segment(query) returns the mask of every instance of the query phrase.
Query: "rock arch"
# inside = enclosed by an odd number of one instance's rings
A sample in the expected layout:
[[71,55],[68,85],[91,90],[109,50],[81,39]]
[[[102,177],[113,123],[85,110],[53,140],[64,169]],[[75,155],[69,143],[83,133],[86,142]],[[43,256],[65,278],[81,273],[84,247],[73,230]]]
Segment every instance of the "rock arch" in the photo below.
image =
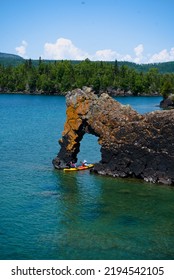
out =
[[67,110],[66,111],[67,118],[64,126],[64,130],[62,134],[62,138],[58,140],[61,147],[57,157],[53,161],[54,166],[61,169],[69,162],[72,161],[77,162],[77,155],[80,149],[80,143],[85,133],[89,133],[98,137],[101,136],[94,129],[89,120],[90,111],[93,100],[97,99],[97,96],[93,94],[89,88],[87,88],[86,91],[76,90],[71,93],[67,94],[66,99]]
[[116,177],[134,177],[141,178],[147,181],[169,184],[174,184],[174,118],[174,111],[158,111],[143,115],[139,114],[129,106],[125,106],[116,101],[104,92],[99,98],[90,88],[85,87],[83,90],[77,89],[67,94],[66,98],[67,112],[66,110],[67,117],[61,139],[58,141],[61,147],[57,156],[53,161],[54,167],[60,169],[64,167],[68,161],[77,161],[77,155],[79,151],[80,143],[85,133],[93,134],[99,138],[98,142],[101,146],[101,161],[94,166],[94,171],[100,174],[109,175]]

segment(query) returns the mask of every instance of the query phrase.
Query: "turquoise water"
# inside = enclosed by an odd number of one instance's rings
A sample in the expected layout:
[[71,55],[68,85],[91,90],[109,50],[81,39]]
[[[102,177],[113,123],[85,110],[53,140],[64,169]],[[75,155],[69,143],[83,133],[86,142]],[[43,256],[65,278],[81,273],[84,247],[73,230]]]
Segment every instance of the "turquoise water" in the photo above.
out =
[[[141,181],[117,179],[93,175],[86,171],[74,173],[66,173],[54,170],[51,162],[59,150],[58,140],[61,136],[65,119],[65,97],[43,96],[0,95],[0,152],[1,156],[0,167],[0,184],[1,188],[0,199],[0,259],[115,259],[174,259],[174,221],[173,217],[174,209],[174,189],[166,186],[161,186],[145,183]],[[89,161],[100,161],[100,151],[96,136],[85,136],[82,142],[79,161],[85,158]],[[150,98],[118,98],[124,104],[130,103],[141,112],[153,111],[162,99],[158,97]]]
[[125,105],[129,104],[137,111],[142,114],[150,112],[155,110],[159,110],[160,109],[159,107],[160,101],[163,99],[160,97],[148,97],[143,96],[137,97],[133,97],[129,96],[131,97],[116,97],[115,99],[121,103]]

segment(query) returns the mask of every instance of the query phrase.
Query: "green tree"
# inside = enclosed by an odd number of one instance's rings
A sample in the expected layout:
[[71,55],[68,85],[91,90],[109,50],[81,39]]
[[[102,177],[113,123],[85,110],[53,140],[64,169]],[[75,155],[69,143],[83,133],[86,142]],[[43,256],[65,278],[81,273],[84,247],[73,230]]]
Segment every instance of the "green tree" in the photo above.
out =
[[166,80],[165,80],[161,88],[161,93],[164,99],[166,99],[172,92],[173,94],[173,86],[171,82],[172,81]]

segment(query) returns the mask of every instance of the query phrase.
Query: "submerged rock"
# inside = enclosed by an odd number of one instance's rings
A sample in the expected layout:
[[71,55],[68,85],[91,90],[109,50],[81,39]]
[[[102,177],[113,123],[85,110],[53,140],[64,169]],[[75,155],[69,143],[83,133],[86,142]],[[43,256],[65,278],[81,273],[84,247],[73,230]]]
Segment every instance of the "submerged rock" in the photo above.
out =
[[53,161],[54,168],[64,168],[69,161],[77,161],[77,155],[79,151],[81,141],[85,133],[89,133],[98,136],[98,142],[101,146],[101,161],[95,164],[93,171],[99,174],[106,175],[110,175],[116,177],[132,177],[141,178],[148,182],[168,184],[174,184],[174,111],[157,111],[143,115],[139,114],[129,106],[122,105],[104,92],[99,98],[89,87],[82,90],[78,89],[67,94],[66,98],[67,112],[66,110],[67,117],[62,137],[59,141],[61,147],[57,156]]

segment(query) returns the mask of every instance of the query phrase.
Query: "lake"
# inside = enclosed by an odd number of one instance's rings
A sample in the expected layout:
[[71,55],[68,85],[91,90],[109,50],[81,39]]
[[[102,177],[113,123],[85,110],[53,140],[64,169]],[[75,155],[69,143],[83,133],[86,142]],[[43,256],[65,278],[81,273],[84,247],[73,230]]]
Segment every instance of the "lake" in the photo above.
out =
[[[0,258],[6,260],[23,260],[27,259],[38,260],[50,259],[54,260],[107,259],[174,259],[174,221],[173,217],[174,209],[174,189],[171,187],[146,183],[140,180],[126,179],[118,179],[91,174],[87,171],[71,173],[55,170],[52,165],[52,160],[59,151],[58,139],[61,137],[66,117],[65,97],[53,96],[11,95],[5,94],[0,96],[0,152],[1,156],[0,171],[0,184],[1,188],[0,203]],[[129,104],[140,113],[144,113],[159,109],[158,107],[161,97],[120,97],[116,99],[123,104]],[[100,149],[95,136],[87,135],[82,141],[78,161],[85,159],[92,162],[100,161]]]

